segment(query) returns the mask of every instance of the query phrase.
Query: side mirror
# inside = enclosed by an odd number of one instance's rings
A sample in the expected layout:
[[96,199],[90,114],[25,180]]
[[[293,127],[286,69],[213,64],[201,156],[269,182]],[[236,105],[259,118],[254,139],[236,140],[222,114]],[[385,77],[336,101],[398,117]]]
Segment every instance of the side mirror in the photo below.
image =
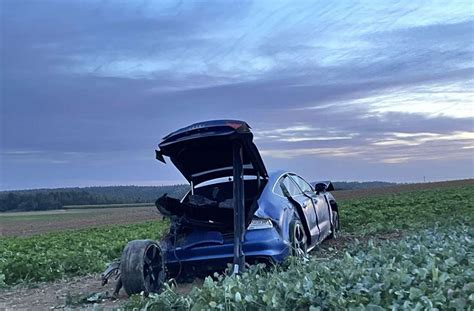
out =
[[317,183],[315,186],[315,191],[319,193],[319,192],[323,192],[326,191],[327,187],[328,186],[324,183]]

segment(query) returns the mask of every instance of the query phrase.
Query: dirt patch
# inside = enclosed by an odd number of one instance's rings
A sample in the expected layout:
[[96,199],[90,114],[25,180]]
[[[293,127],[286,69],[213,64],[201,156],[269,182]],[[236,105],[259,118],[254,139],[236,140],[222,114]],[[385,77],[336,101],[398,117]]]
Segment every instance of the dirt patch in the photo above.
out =
[[[85,297],[90,294],[98,292],[107,292],[112,293],[114,289],[113,283],[102,287],[100,283],[100,278],[98,274],[67,279],[49,283],[43,283],[35,284],[33,288],[25,285],[19,285],[11,289],[0,291],[0,309],[5,308],[8,310],[48,310],[57,308],[61,309],[67,306],[67,300],[79,299],[79,297]],[[104,306],[110,309],[118,307],[124,303],[127,298],[125,294],[121,292],[117,300],[108,300],[104,302]]]
[[[74,309],[93,309],[94,303],[85,303],[81,301],[86,298],[98,293],[111,297],[114,290],[115,282],[114,280],[102,287],[99,274],[92,274],[90,275],[61,280],[55,282],[34,284],[33,286],[19,285],[13,288],[4,290],[0,290],[0,310],[29,310]],[[104,310],[110,310],[122,307],[126,304],[128,297],[122,288],[116,299],[110,298],[101,299],[97,304]],[[197,279],[190,283],[180,283],[177,287],[177,292],[183,294],[189,293],[195,286],[202,286],[203,280]]]
[[139,223],[150,220],[160,220],[161,216],[155,207],[133,207],[129,208],[114,208],[82,210],[63,210],[43,212],[27,212],[26,216],[19,213],[12,215],[0,215],[0,237],[5,236],[26,236],[56,231],[61,231],[69,229],[76,229],[94,227],[106,225]]

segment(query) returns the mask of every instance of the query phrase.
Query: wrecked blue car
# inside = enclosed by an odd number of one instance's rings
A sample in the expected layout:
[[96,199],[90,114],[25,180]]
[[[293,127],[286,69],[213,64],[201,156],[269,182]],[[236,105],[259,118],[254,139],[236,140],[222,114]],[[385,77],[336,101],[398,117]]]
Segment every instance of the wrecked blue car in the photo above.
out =
[[189,191],[181,199],[164,195],[157,200],[156,205],[161,214],[171,220],[170,232],[159,242],[148,240],[131,241],[125,248],[120,263],[115,266],[121,273],[120,282],[128,294],[158,291],[164,279],[184,273],[195,273],[203,271],[223,270],[229,263],[233,265],[233,273],[241,273],[245,267],[245,263],[265,262],[278,264],[290,255],[304,256],[323,240],[336,237],[339,230],[339,214],[337,202],[330,192],[334,188],[330,182],[318,182],[314,188],[300,176],[291,172],[279,171],[269,174],[255,145],[250,127],[246,122],[233,120],[219,120],[199,123],[180,129],[164,137],[156,151],[156,159],[166,163],[165,156],[169,159],[189,183]]

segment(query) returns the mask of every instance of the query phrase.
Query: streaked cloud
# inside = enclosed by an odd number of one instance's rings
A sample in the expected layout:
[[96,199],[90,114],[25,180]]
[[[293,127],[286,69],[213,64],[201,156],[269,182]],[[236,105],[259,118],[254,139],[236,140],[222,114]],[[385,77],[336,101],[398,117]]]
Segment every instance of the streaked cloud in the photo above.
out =
[[316,171],[341,178],[407,180],[416,169],[431,172],[435,166],[437,178],[472,177],[474,169],[472,154],[474,123],[473,83],[474,71],[474,16],[471,3],[464,1],[424,3],[405,1],[390,4],[367,2],[258,1],[158,2],[50,1],[6,1],[0,3],[2,16],[0,69],[2,74],[0,163],[2,188],[56,185],[74,175],[78,183],[135,180],[149,180],[152,184],[180,179],[173,168],[157,166],[153,159],[153,150],[161,137],[178,127],[206,119],[229,118],[243,119],[253,126],[257,144],[262,149],[269,170],[285,165],[295,171]]
[[279,139],[279,141],[288,142],[292,142],[311,141],[319,141],[338,140],[343,140],[352,139],[352,137],[350,136],[322,136],[318,137],[293,137],[283,138]]

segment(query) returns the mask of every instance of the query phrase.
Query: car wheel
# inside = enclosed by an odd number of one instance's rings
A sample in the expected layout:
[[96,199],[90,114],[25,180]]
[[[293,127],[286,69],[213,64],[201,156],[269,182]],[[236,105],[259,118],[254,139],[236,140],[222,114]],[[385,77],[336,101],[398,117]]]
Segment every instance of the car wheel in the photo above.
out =
[[292,255],[298,257],[306,257],[308,253],[307,248],[307,237],[303,225],[300,220],[296,215],[290,224],[290,234],[289,236],[292,249]]
[[331,233],[329,237],[330,239],[334,239],[338,237],[339,235],[340,228],[340,224],[338,212],[333,210],[332,213],[332,218]]
[[124,249],[122,254],[120,266],[122,285],[128,295],[138,294],[142,292],[146,294],[154,292],[158,292],[165,279],[165,267],[163,254],[160,247],[156,242],[149,240],[135,240],[129,242]]

